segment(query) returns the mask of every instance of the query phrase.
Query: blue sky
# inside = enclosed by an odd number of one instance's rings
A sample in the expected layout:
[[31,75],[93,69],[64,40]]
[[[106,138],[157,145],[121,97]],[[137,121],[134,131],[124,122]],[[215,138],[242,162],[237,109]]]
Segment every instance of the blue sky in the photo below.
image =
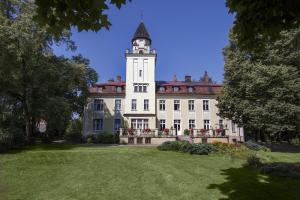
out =
[[58,55],[62,55],[69,56],[80,53],[91,61],[91,65],[97,72],[99,76],[99,82],[103,82],[118,75],[125,77],[125,59],[124,54],[126,49],[131,47],[131,39],[137,27],[141,20],[141,11],[143,11],[143,21],[150,34],[152,41],[152,48],[156,49],[158,55],[156,69],[156,80],[171,80],[175,73],[180,81],[187,75],[192,75],[192,79],[197,80],[201,77],[206,69],[215,82],[223,82],[223,70],[224,62],[222,52],[222,48],[228,44],[228,33],[233,23],[233,16],[229,14],[224,1],[220,0],[188,0],[184,1],[174,0],[132,0],[132,2],[126,5],[119,10],[115,8],[111,9],[108,13],[112,24],[110,30],[102,30],[96,33],[91,31],[78,33],[74,28],[72,38],[75,42],[78,49],[74,52],[69,52],[62,46],[54,47],[54,52]]

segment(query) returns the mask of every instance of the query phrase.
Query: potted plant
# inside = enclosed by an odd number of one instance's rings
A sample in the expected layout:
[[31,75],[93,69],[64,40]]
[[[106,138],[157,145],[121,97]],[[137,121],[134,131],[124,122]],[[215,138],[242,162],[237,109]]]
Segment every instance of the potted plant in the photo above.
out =
[[133,129],[132,128],[128,128],[127,131],[129,135],[133,135]]
[[148,134],[151,132],[151,129],[147,128],[143,131]]
[[200,129],[201,134],[204,135],[205,135],[206,131],[206,130],[202,128],[203,129]]
[[166,134],[164,135],[168,135],[169,134],[169,130],[170,129],[166,128],[162,131]]

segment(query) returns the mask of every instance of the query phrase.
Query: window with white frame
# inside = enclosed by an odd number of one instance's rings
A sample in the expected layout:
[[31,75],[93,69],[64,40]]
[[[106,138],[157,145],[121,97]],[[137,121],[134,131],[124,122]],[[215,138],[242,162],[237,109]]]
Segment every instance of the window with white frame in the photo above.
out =
[[209,130],[210,128],[210,120],[204,120],[204,128],[205,130]]
[[209,100],[203,100],[203,109],[204,111],[208,111],[209,109]]
[[180,109],[180,100],[174,100],[174,109],[175,111],[179,111]]
[[219,129],[224,129],[223,119],[219,119]]
[[160,129],[162,132],[165,128],[166,120],[165,119],[161,119],[160,122]]
[[131,106],[131,110],[136,110],[137,108],[137,99],[132,99]]
[[194,129],[195,127],[195,120],[194,119],[190,119],[189,122],[189,129]]
[[95,131],[99,131],[103,130],[103,119],[94,119],[93,122],[93,130]]
[[148,119],[131,119],[131,127],[134,129],[147,129],[148,127]]
[[142,77],[142,70],[139,70],[139,77]]
[[194,111],[194,100],[188,100],[188,107],[189,111]]
[[162,92],[164,92],[165,91],[165,87],[159,87],[159,91]]
[[149,110],[149,100],[148,99],[144,99],[144,110]]
[[122,87],[118,86],[117,88],[116,86],[116,91],[119,93],[123,92],[122,91]]
[[159,100],[159,110],[161,111],[165,111],[165,100]]
[[103,111],[104,109],[103,99],[95,99],[94,102],[94,110],[97,111]]
[[235,133],[236,131],[236,125],[232,120],[231,122],[232,132]]
[[178,131],[180,131],[181,127],[181,120],[174,120],[174,129]]
[[191,93],[193,92],[193,87],[188,87],[188,92]]
[[139,93],[146,93],[147,91],[148,84],[138,83],[134,83],[134,92]]
[[115,99],[115,111],[121,111],[121,99]]
[[121,128],[121,119],[114,119],[114,130],[117,131]]

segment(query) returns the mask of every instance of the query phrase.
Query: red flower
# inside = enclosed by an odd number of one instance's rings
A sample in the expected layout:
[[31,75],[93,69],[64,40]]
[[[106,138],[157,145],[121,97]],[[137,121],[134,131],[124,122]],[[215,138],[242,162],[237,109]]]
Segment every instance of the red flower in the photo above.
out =
[[162,131],[167,135],[168,135],[169,131],[169,130],[170,129],[166,128]]
[[127,130],[129,134],[129,135],[133,135],[133,129],[132,128],[128,128]]
[[147,128],[144,130],[146,133],[150,133],[151,131],[151,129]]

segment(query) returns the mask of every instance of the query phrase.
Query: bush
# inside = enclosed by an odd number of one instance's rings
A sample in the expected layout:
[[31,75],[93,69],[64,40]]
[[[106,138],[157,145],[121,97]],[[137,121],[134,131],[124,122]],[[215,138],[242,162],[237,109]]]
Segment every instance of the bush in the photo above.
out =
[[212,152],[216,152],[218,150],[211,144],[195,144],[193,145],[192,146],[192,147],[189,152],[191,154],[203,155],[207,155]]
[[97,143],[108,144],[112,144],[119,143],[119,135],[117,134],[104,133],[100,133],[99,134],[98,133],[96,137],[96,141]]
[[216,141],[212,143],[214,147],[219,151],[217,152],[229,153],[233,153],[233,152],[245,150],[246,149],[241,147],[243,146],[240,144],[236,144],[224,143]]
[[190,135],[190,131],[187,129],[184,130],[184,135]]
[[80,119],[75,119],[70,121],[66,130],[64,137],[67,141],[76,142],[82,142],[82,120]]
[[252,150],[259,151],[259,150],[266,151],[271,151],[266,147],[261,145],[251,140],[249,140],[244,143],[246,147],[247,147]]
[[217,150],[213,145],[209,144],[191,144],[187,141],[169,141],[165,142],[159,146],[158,147],[159,150],[166,151],[175,151],[188,152],[192,154],[205,155],[209,154],[211,152],[217,151]]
[[255,155],[250,155],[249,157],[248,155],[247,161],[247,165],[251,167],[255,167],[256,168],[261,166],[262,164],[261,159]]

